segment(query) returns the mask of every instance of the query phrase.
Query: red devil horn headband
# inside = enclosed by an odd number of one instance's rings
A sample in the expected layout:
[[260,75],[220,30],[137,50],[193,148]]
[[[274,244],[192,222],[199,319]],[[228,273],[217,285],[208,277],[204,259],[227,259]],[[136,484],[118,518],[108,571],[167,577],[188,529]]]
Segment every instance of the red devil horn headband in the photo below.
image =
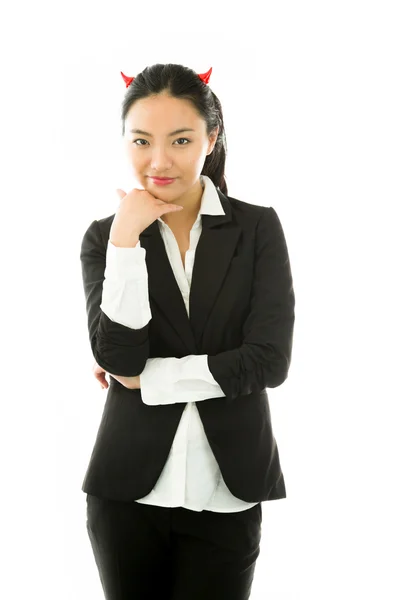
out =
[[[198,77],[206,84],[208,84],[212,70],[212,66],[207,72],[202,74],[198,74]],[[126,88],[130,87],[129,86],[135,78],[133,77],[129,77],[125,75],[124,75],[121,70],[121,75],[126,84]]]

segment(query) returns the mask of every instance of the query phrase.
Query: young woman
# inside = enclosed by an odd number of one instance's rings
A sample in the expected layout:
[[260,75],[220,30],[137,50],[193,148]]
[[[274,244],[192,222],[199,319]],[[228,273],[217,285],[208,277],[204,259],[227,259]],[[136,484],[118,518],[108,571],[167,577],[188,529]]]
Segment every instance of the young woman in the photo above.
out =
[[121,201],[116,214],[92,222],[82,238],[81,259],[90,340],[96,377],[109,392],[82,489],[87,495],[87,529],[106,600],[248,600],[260,547],[262,519],[261,501],[286,498],[285,484],[273,431],[266,388],[275,388],[286,380],[291,360],[295,300],[289,257],[282,226],[275,210],[229,196],[224,176],[226,145],[221,104],[207,83],[212,69],[201,76],[179,64],[154,64],[132,79],[122,74],[127,87],[122,109],[123,137],[134,178],[141,185],[127,193],[118,189]]

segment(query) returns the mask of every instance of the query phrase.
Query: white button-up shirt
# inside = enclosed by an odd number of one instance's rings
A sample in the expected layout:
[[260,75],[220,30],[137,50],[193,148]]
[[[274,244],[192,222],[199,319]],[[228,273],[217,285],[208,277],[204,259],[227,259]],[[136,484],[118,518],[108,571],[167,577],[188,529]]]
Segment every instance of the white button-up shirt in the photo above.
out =
[[[226,397],[208,368],[207,355],[189,355],[182,358],[169,357],[149,358],[140,376],[141,400],[148,405],[169,404],[179,402],[186,403],[166,464],[153,490],[147,495],[135,502],[166,507],[184,507],[195,511],[238,512],[254,507],[258,502],[250,503],[233,496],[226,485],[205,433],[204,428],[195,403],[206,399]],[[152,317],[149,301],[147,268],[145,260],[146,251],[139,243],[133,248],[116,247],[108,240],[102,297],[101,310],[113,321],[134,329],[143,328]],[[170,228],[161,218],[157,219],[170,263],[189,315],[189,296],[196,249],[202,230],[201,214],[220,215],[224,213],[215,185],[209,177],[201,176],[204,189],[198,216],[190,232],[190,246],[186,253],[184,267],[182,262],[178,244]]]

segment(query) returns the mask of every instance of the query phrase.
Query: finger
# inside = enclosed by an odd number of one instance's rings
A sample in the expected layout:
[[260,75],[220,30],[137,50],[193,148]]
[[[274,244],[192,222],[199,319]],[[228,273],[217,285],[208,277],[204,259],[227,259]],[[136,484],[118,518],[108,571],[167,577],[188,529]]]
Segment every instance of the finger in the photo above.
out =
[[95,377],[99,382],[99,383],[103,385],[106,380],[105,379],[104,373],[97,373],[96,375],[95,373]]
[[164,210],[163,213],[164,214],[168,212],[175,212],[183,209],[184,207],[180,205],[176,205],[172,204],[173,205],[166,205]]
[[116,190],[120,200],[122,200],[126,195],[126,191],[125,193],[122,189],[118,189]]

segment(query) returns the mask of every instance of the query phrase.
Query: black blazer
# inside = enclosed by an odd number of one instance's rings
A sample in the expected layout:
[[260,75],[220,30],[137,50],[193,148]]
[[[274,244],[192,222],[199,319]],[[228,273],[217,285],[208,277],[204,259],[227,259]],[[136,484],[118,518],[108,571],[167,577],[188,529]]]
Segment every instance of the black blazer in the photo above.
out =
[[[190,295],[190,319],[170,264],[156,220],[140,234],[140,245],[146,249],[149,295],[152,318],[146,326],[136,330],[110,320],[100,308],[109,234],[114,215],[91,222],[83,237],[80,255],[91,348],[95,361],[109,373],[125,376],[141,375],[148,358],[207,354],[209,369],[226,396],[197,402],[197,407],[210,445],[221,470],[225,483],[234,496],[248,502],[257,502],[287,497],[277,446],[272,428],[267,388],[277,387],[287,379],[291,359],[295,300],[289,256],[282,226],[274,209],[247,203],[225,195],[217,188],[225,215],[202,215],[202,230],[195,256]],[[96,439],[82,487],[85,493],[116,500],[131,501],[144,497],[153,489],[166,463],[185,403],[151,406],[143,403],[140,389],[130,391],[110,376],[110,384]]]

